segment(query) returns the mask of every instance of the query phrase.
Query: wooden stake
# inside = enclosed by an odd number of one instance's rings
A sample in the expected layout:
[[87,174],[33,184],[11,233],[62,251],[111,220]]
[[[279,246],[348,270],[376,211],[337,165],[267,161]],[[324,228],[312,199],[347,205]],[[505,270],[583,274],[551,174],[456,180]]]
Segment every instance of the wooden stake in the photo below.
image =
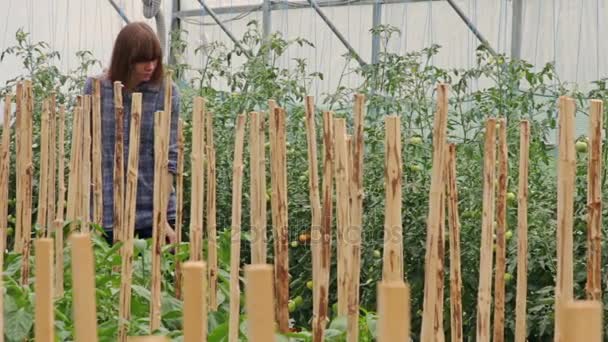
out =
[[230,274],[230,306],[229,339],[230,342],[237,342],[239,338],[240,297],[239,278],[241,239],[241,221],[242,191],[243,161],[243,153],[246,117],[243,113],[237,116],[236,125],[236,132],[234,148],[234,157],[232,171],[232,223],[231,227]]
[[561,314],[560,306],[563,301],[567,302],[573,299],[573,197],[575,192],[574,183],[576,160],[574,145],[574,121],[575,103],[573,99],[563,96],[559,100],[559,144],[557,200],[557,277],[555,295],[556,295],[555,332],[554,336],[556,342],[562,341],[560,336]]
[[70,237],[72,248],[73,299],[75,335],[75,342],[98,342],[97,329],[95,286],[94,263],[93,251],[89,234],[73,232]]
[[348,312],[347,282],[346,275],[348,266],[347,261],[349,254],[348,245],[346,241],[346,231],[350,224],[349,175],[350,177],[348,150],[348,146],[346,134],[346,124],[345,119],[340,118],[336,118],[333,123],[334,127],[335,161],[334,168],[336,183],[336,193],[337,199],[336,203],[337,211],[337,252],[338,262],[337,266],[338,298],[338,316],[346,316]]
[[22,108],[21,113],[23,117],[20,133],[23,139],[22,141],[23,145],[21,159],[23,163],[21,170],[21,177],[22,186],[20,190],[23,194],[21,211],[17,208],[17,226],[19,226],[19,218],[21,218],[22,241],[21,241],[23,260],[28,261],[22,263],[21,276],[21,284],[25,286],[29,283],[29,261],[31,242],[32,214],[32,186],[34,170],[33,163],[32,138],[33,98],[32,82],[29,79],[24,82]]
[[518,240],[517,255],[517,282],[516,305],[516,313],[515,342],[526,342],[526,319],[527,283],[528,261],[528,232],[527,213],[529,154],[529,146],[530,132],[529,123],[526,119],[520,122],[520,149],[519,172],[518,199],[518,225],[517,236]]
[[81,151],[83,138],[82,137],[82,107],[76,107],[73,114],[72,135],[70,161],[69,181],[68,186],[67,205],[66,218],[70,223],[70,232],[74,231],[78,213],[79,202],[78,193],[78,188],[82,186],[79,181],[80,179],[81,159],[82,155]]
[[288,332],[289,326],[289,314],[288,310],[289,292],[288,223],[288,216],[286,154],[285,111],[276,107],[270,119],[271,176],[272,192],[271,204],[272,208],[272,219],[273,225],[276,231],[275,258],[275,286],[277,294],[277,305],[279,330],[284,333]]
[[35,270],[36,274],[35,289],[35,294],[36,298],[35,305],[35,341],[40,342],[46,341],[51,342],[55,341],[54,332],[53,281],[53,239],[49,238],[43,238],[35,240]]
[[602,164],[602,128],[603,102],[600,100],[591,100],[590,115],[590,132],[588,170],[588,241],[587,264],[587,278],[586,289],[587,299],[601,300],[601,264],[602,260],[601,256],[602,202],[601,176]]
[[213,130],[213,113],[209,113],[206,121],[207,129],[207,152],[208,160],[207,165],[208,181],[207,202],[208,252],[209,284],[209,307],[211,311],[217,311],[218,306],[217,297],[218,271],[217,247],[216,224],[216,186],[215,153]]
[[251,234],[252,238],[251,255],[251,264],[266,264],[266,217],[267,213],[266,208],[266,187],[265,158],[265,129],[263,113],[253,112],[250,115],[250,163],[251,173],[250,177],[251,181],[250,193],[251,213]]
[[[4,99],[4,105],[2,133],[2,140],[0,146],[0,229],[0,271],[3,264],[3,259],[4,253],[7,249],[7,230],[8,202],[9,188],[10,166],[10,158],[11,154],[10,148],[11,132],[10,128],[12,96],[7,94]],[[3,342],[1,340],[3,336],[0,336],[0,342]],[[2,322],[2,317],[0,317],[0,323]],[[0,329],[2,329],[2,325],[0,324]],[[2,331],[0,331],[0,335],[2,335]],[[0,304],[2,299],[0,298]]]
[[130,342],[169,342],[168,338],[164,336],[155,335],[151,335],[149,336],[140,336],[128,337],[127,341]]
[[57,123],[56,102],[56,98],[55,94],[52,94],[49,101],[49,112],[50,116],[49,121],[49,139],[48,158],[49,162],[48,167],[48,177],[47,184],[48,188],[47,192],[46,215],[47,215],[45,228],[46,226],[45,236],[49,238],[54,231],[55,220],[56,212],[55,214],[56,194],[57,150]]
[[121,281],[119,311],[119,325],[118,340],[122,342],[126,341],[128,332],[128,323],[131,319],[130,310],[132,278],[133,250],[134,233],[135,229],[137,189],[138,181],[140,138],[142,111],[142,93],[133,93],[132,98],[132,106],[130,118],[130,128],[128,166],[125,203],[125,216],[123,241],[124,243],[121,249]]
[[124,138],[125,124],[122,91],[123,86],[121,82],[117,81],[113,84],[115,115],[115,134],[114,157],[113,182],[113,228],[113,243],[124,241],[124,207],[125,189],[124,170],[125,164],[124,157]]
[[323,191],[322,195],[323,199],[321,218],[321,226],[320,230],[318,254],[319,271],[317,280],[313,280],[313,286],[318,286],[318,296],[313,295],[313,299],[317,314],[313,316],[313,342],[322,342],[323,340],[326,322],[328,318],[328,300],[329,284],[331,261],[331,232],[333,208],[333,122],[332,112],[323,112],[323,140],[324,144],[323,179]]
[[80,212],[79,216],[81,221],[81,230],[86,233],[90,231],[90,224],[91,219],[90,212],[91,176],[91,95],[84,95],[83,120],[83,126],[84,132],[82,162],[81,186],[78,190],[81,196],[80,207]]
[[490,341],[490,312],[492,299],[491,294],[493,251],[494,213],[495,193],[494,187],[495,177],[496,153],[496,118],[489,118],[486,122],[486,130],[484,150],[483,200],[480,257],[479,288],[478,292],[477,315],[477,324],[476,329],[478,341]]
[[598,342],[602,341],[602,331],[603,325],[602,320],[603,316],[602,309],[602,305],[600,301],[590,300],[576,300],[563,303],[562,313],[563,315],[563,322],[560,327],[562,338],[564,342],[577,342],[581,341],[590,342]]
[[[442,207],[441,202],[445,188],[443,180],[447,124],[448,98],[448,89],[446,84],[439,84],[437,88],[438,96],[437,94],[438,110],[434,120],[433,139],[433,157],[431,185],[429,200],[429,211],[427,223],[427,234],[425,258],[425,270],[437,270],[437,261],[436,254],[432,252],[437,250],[439,241],[438,235],[441,225],[439,211]],[[437,298],[437,272],[425,272],[423,311],[421,338],[421,342],[432,341],[434,336],[433,332],[435,317],[435,309]]]
[[456,176],[456,145],[452,143],[448,145],[447,170],[447,188],[449,235],[450,265],[450,290],[451,320],[451,342],[463,342],[462,289],[460,250],[460,225],[458,207],[458,196]]
[[250,342],[263,342],[275,340],[274,323],[274,304],[273,283],[272,279],[273,275],[273,269],[271,265],[263,264],[258,264],[254,265],[249,265],[245,266],[246,287],[246,305],[248,320],[248,337]]
[[[445,203],[445,191],[441,193],[440,209],[439,211],[440,221],[439,219],[440,224],[438,237],[437,254],[437,284],[437,297],[434,312],[435,312],[434,325],[434,341],[439,342],[444,342],[445,338],[445,334],[443,326],[444,310],[444,292],[445,272],[444,268],[445,262]],[[447,184],[446,175],[447,170],[444,169],[444,184]],[[447,163],[447,148],[445,148],[446,154],[444,161],[444,167]]]
[[196,133],[192,135],[192,145],[191,160],[192,172],[191,195],[191,212],[190,235],[190,260],[194,261],[198,261],[202,260],[202,240],[203,226],[204,204],[204,147],[203,134],[200,133],[204,131],[204,121],[205,105],[202,97],[195,97],[193,103],[193,108],[192,131]]
[[23,131],[24,121],[23,88],[23,82],[18,82],[16,88],[16,111],[15,134],[16,164],[16,217],[15,230],[14,251],[19,254],[23,254],[23,243],[22,245],[23,233],[22,213],[24,210],[24,197],[25,189],[23,189],[24,185],[25,170],[24,169],[24,155],[27,142],[25,141],[26,137]]
[[378,327],[378,342],[406,342],[410,341],[410,290],[409,285],[405,284],[401,279],[397,281],[381,281],[378,285],[378,310],[379,314]]
[[183,264],[184,278],[183,292],[184,296],[183,323],[184,342],[198,342],[207,340],[207,305],[206,264],[202,261],[188,261]]
[[504,341],[505,305],[505,283],[506,261],[506,240],[505,236],[506,230],[508,176],[508,161],[507,128],[505,118],[501,118],[497,120],[499,124],[498,141],[498,161],[499,165],[498,176],[498,190],[496,214],[496,255],[495,278],[494,301],[494,330],[493,341],[500,342]]
[[401,146],[401,137],[400,120],[398,116],[393,115],[385,117],[385,185],[386,189],[385,210],[384,244],[383,263],[383,281],[390,282],[399,281],[403,281],[404,277],[403,256],[403,232],[401,220],[402,190],[402,169]]
[[92,110],[92,175],[93,195],[94,199],[93,204],[93,222],[99,225],[103,225],[103,187],[102,164],[102,140],[101,135],[102,131],[101,120],[101,85],[100,80],[94,78],[93,83]]
[[43,103],[41,117],[40,144],[40,165],[39,182],[38,211],[37,220],[38,228],[44,232],[44,235],[47,235],[47,220],[48,186],[47,182],[49,177],[49,159],[50,141],[49,137],[50,115],[49,103],[47,99]]
[[54,222],[55,238],[55,296],[58,298],[63,297],[64,289],[63,251],[64,245],[64,236],[63,232],[65,195],[66,191],[65,184],[65,153],[64,149],[65,121],[65,106],[61,105],[59,112],[58,145],[58,184],[59,192],[58,197],[56,218]]
[[184,184],[183,180],[184,158],[184,148],[183,121],[180,117],[178,124],[177,140],[178,146],[176,192],[176,203],[177,201],[175,230],[176,234],[175,263],[175,294],[177,299],[182,299],[182,264],[180,258],[180,248],[182,241],[183,203]]

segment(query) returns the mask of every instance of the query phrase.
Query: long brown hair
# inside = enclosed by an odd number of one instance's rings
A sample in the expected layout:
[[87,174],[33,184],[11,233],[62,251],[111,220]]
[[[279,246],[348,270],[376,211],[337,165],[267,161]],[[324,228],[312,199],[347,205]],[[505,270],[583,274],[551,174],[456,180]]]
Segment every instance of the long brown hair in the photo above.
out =
[[150,26],[143,22],[133,22],[125,26],[119,33],[115,41],[108,75],[112,82],[119,81],[125,84],[130,81],[135,63],[156,60],[157,64],[156,68],[150,80],[153,83],[159,83],[162,79],[163,74],[162,57],[162,51],[159,40],[157,36]]

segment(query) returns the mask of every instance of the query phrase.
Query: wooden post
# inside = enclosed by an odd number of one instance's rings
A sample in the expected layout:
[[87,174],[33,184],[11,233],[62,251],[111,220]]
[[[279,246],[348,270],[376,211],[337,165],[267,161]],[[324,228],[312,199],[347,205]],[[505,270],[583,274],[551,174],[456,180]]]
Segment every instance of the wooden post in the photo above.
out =
[[169,340],[167,337],[158,335],[151,335],[149,336],[138,336],[128,337],[127,341],[130,342],[169,342]]
[[[17,226],[21,224],[22,238],[21,243],[23,260],[29,260],[31,244],[32,212],[32,186],[34,170],[33,161],[32,141],[33,95],[32,84],[30,80],[26,80],[24,83],[22,106],[22,110],[20,112],[22,116],[22,125],[20,131],[23,145],[21,159],[22,163],[21,174],[21,179],[22,185],[21,189],[23,197],[21,210],[17,209]],[[29,283],[29,262],[23,262],[21,272],[21,284],[25,286]],[[18,222],[21,217],[21,223]]]
[[115,114],[115,134],[114,157],[113,182],[113,198],[113,243],[124,241],[124,204],[125,192],[124,169],[125,165],[124,158],[124,111],[122,93],[123,84],[117,80],[113,86]]
[[508,170],[507,124],[503,117],[497,120],[499,124],[498,141],[498,161],[499,165],[498,176],[498,189],[496,215],[496,255],[495,278],[494,301],[494,317],[493,342],[504,342],[505,304],[505,283],[506,261],[506,240],[505,236],[506,230],[507,208]]
[[86,233],[90,231],[90,223],[91,219],[90,212],[91,176],[91,95],[84,95],[83,120],[83,128],[84,132],[82,162],[81,186],[78,190],[81,196],[80,207],[81,230]]
[[403,256],[403,233],[401,220],[402,190],[402,169],[401,146],[401,133],[400,120],[398,116],[394,115],[385,117],[385,189],[385,214],[383,268],[382,280],[388,282],[399,281],[403,281],[404,277]]
[[378,342],[410,342],[410,290],[409,285],[405,284],[401,279],[397,281],[381,281],[378,285],[378,310],[379,314],[378,327]]
[[47,221],[48,198],[47,196],[48,192],[49,168],[49,157],[50,143],[49,135],[50,117],[49,100],[44,100],[42,108],[41,118],[40,141],[40,167],[39,178],[38,211],[37,220],[38,228],[42,230],[46,236],[48,232]]
[[15,129],[16,171],[16,217],[15,228],[14,251],[20,254],[23,252],[22,238],[23,234],[22,212],[24,211],[24,197],[25,189],[23,189],[25,180],[24,159],[25,148],[27,143],[25,133],[23,130],[24,123],[23,86],[23,82],[18,82],[16,86],[16,111],[15,115],[16,119],[15,124]]
[[286,154],[285,111],[281,108],[275,108],[270,118],[271,181],[272,187],[272,196],[271,201],[273,226],[276,231],[275,258],[275,286],[276,292],[279,330],[284,333],[289,331],[289,315],[288,308],[289,294],[288,223],[287,171]]
[[177,299],[182,299],[182,264],[180,258],[180,248],[182,241],[183,205],[184,184],[183,180],[184,160],[184,148],[183,121],[180,117],[178,124],[177,141],[178,145],[176,191],[176,219],[175,228],[176,236],[175,259],[175,294]]
[[99,225],[103,225],[103,192],[102,159],[102,140],[101,135],[102,131],[101,124],[101,84],[99,79],[93,79],[93,85],[92,108],[92,172],[93,194],[94,198],[93,205],[93,222]]
[[527,283],[528,261],[528,234],[527,211],[529,155],[529,146],[530,132],[529,123],[526,119],[520,122],[520,153],[519,166],[518,203],[517,216],[518,214],[518,223],[517,236],[518,240],[517,255],[517,282],[516,305],[516,313],[515,342],[526,342],[526,321]]
[[[441,202],[445,187],[443,182],[447,124],[448,98],[448,88],[446,84],[439,84],[437,88],[438,93],[437,98],[438,106],[437,115],[435,115],[433,134],[433,159],[431,181],[431,186],[429,200],[429,211],[427,223],[427,235],[425,257],[425,269],[432,270],[436,270],[438,261],[434,252],[438,249],[441,214],[439,216],[439,211],[442,207]],[[432,341],[435,335],[433,331],[435,318],[435,309],[437,298],[437,272],[425,272],[423,312],[421,335],[421,341],[425,342]]]
[[246,117],[244,113],[237,116],[236,125],[236,132],[234,148],[234,155],[232,171],[232,213],[231,236],[230,265],[230,306],[229,339],[230,342],[237,342],[239,339],[240,295],[239,280],[241,237],[241,218],[243,163],[243,153]]
[[562,341],[559,329],[562,323],[560,305],[573,299],[573,197],[575,192],[574,183],[576,160],[574,145],[574,119],[575,103],[573,99],[563,96],[559,100],[559,155],[558,159],[557,212],[557,274],[555,296],[556,294],[555,331],[554,337],[556,342]]
[[119,325],[118,340],[122,342],[126,341],[128,332],[128,323],[131,318],[130,311],[132,276],[133,252],[133,247],[138,178],[139,160],[140,134],[142,111],[142,93],[133,93],[132,98],[132,106],[130,118],[130,128],[128,166],[125,203],[125,214],[123,241],[123,245],[121,249],[121,281],[119,311]]
[[490,341],[490,312],[492,299],[491,294],[493,251],[494,214],[495,192],[494,183],[495,179],[496,149],[496,118],[489,118],[486,122],[486,131],[484,149],[483,200],[480,257],[479,287],[478,292],[477,315],[477,324],[476,329],[477,341]]
[[[440,218],[439,222],[440,222],[436,255],[437,259],[437,278],[436,287],[437,295],[436,304],[434,310],[435,314],[434,323],[434,341],[439,342],[445,342],[445,334],[443,326],[444,312],[444,303],[445,261],[445,205],[446,200],[445,197],[445,190],[441,194],[440,208],[439,213]],[[446,154],[444,161],[444,171],[443,175],[445,184],[447,183],[445,166],[447,163],[447,148],[445,148]]]
[[450,294],[451,316],[451,342],[463,342],[463,336],[462,293],[460,238],[460,224],[458,208],[458,196],[456,176],[456,145],[452,143],[448,145],[447,168],[447,193],[449,233],[450,267]]
[[252,238],[251,255],[251,264],[266,264],[266,217],[267,213],[266,208],[266,184],[265,161],[265,129],[263,113],[253,112],[250,115],[250,163],[251,173],[250,177],[251,181],[250,193],[251,213],[251,234]]
[[204,204],[204,143],[203,139],[205,106],[203,98],[198,96],[194,98],[193,107],[192,132],[193,130],[192,139],[191,164],[192,172],[191,195],[191,212],[190,235],[190,260],[194,261],[198,261],[202,260],[202,240],[203,226]]
[[215,153],[213,129],[213,114],[209,112],[206,122],[207,130],[207,154],[208,158],[207,167],[208,179],[207,202],[208,252],[209,292],[209,307],[211,311],[217,311],[218,306],[217,297],[218,273],[217,245],[216,224],[216,186]]
[[[12,97],[11,95],[6,95],[4,99],[4,105],[2,133],[2,140],[0,146],[0,229],[0,271],[3,264],[3,259],[4,253],[7,249],[7,227],[8,205],[10,166],[10,145],[11,135],[10,124]],[[0,317],[0,323],[2,322],[2,317]],[[0,329],[3,327],[0,324]],[[0,304],[2,299],[0,298]]]
[[53,279],[53,239],[49,238],[35,239],[35,270],[36,274],[35,287],[35,332],[34,334],[36,342],[51,342],[55,341],[54,332]]
[[603,316],[602,309],[602,305],[601,301],[591,300],[576,300],[574,301],[564,302],[562,307],[563,323],[559,328],[561,337],[564,342],[577,342],[581,341],[590,342],[598,342],[602,341]]
[[94,263],[93,251],[89,234],[73,232],[70,237],[72,245],[72,259],[73,293],[73,302],[75,334],[75,342],[98,342],[97,329],[95,286]]
[[66,219],[70,222],[70,232],[74,231],[78,212],[79,203],[78,192],[78,188],[82,186],[79,181],[80,179],[81,159],[82,155],[81,151],[82,147],[82,136],[83,132],[82,127],[82,108],[77,106],[74,110],[73,116],[72,133],[69,175],[67,201]]
[[206,264],[202,261],[186,261],[183,266],[184,283],[183,288],[184,305],[183,310],[183,326],[184,342],[198,342],[207,340],[207,307]]
[[64,278],[63,261],[64,236],[63,232],[65,195],[66,191],[65,184],[65,153],[64,149],[65,121],[65,106],[61,105],[59,112],[58,143],[58,188],[59,190],[56,209],[57,211],[54,223],[55,239],[55,296],[58,298],[62,297],[64,292]]
[[350,218],[349,181],[350,175],[347,136],[345,119],[340,118],[336,118],[333,123],[334,129],[334,137],[335,159],[334,168],[336,183],[336,193],[337,199],[336,203],[337,211],[337,255],[338,259],[337,263],[338,313],[339,316],[346,316],[348,312],[347,281],[346,277],[348,264],[347,263],[347,258],[349,254],[348,244],[346,242],[346,235],[347,229],[350,225]]
[[602,221],[602,196],[601,181],[602,159],[602,130],[603,102],[600,100],[591,100],[590,115],[590,133],[588,167],[588,215],[589,219],[588,223],[587,274],[587,278],[586,289],[587,299],[601,300],[601,294],[602,290],[601,281],[601,266],[602,260],[601,255]]
[[55,94],[52,94],[49,101],[49,112],[50,116],[49,127],[49,139],[48,158],[49,162],[48,167],[48,177],[47,184],[48,188],[47,192],[46,227],[45,236],[49,238],[54,231],[55,220],[56,190],[57,149],[57,126],[56,99]]
[[272,279],[273,275],[273,269],[271,265],[263,264],[258,264],[254,265],[249,265],[245,266],[246,287],[246,308],[248,320],[248,337],[250,342],[266,342],[275,340],[274,317],[274,304],[273,283]]

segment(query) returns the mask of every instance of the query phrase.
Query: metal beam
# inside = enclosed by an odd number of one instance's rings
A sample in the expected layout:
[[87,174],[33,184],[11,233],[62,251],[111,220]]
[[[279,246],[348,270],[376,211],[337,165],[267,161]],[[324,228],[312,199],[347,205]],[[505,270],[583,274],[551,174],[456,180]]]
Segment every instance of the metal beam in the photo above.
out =
[[513,11],[512,20],[512,28],[511,51],[511,59],[521,59],[521,48],[523,27],[523,0],[512,0],[512,7]]
[[271,32],[271,26],[272,28],[271,19],[271,0],[263,0],[262,11],[263,36],[265,42],[268,38]]
[[208,13],[212,18],[220,27],[224,32],[233,42],[248,58],[251,58],[251,52],[245,49],[231,32],[217,16],[213,10],[202,0],[197,0],[202,7],[203,7],[204,11]]
[[368,65],[362,59],[359,55],[345,38],[337,29],[333,24],[330,19],[326,16],[320,8],[316,1],[312,0],[308,0],[308,1],[318,14],[328,26],[330,29],[337,37],[343,44],[350,53],[358,62],[362,66]]
[[[175,16],[175,13],[179,12],[181,8],[181,0],[172,0],[172,15],[170,33],[175,31],[181,29],[181,18]],[[169,43],[169,57],[168,62],[171,66],[177,64],[175,53],[170,40]]]
[[453,0],[446,0],[450,5],[462,19],[468,27],[475,35],[482,44],[485,45],[488,50],[492,55],[496,56],[497,54],[496,52],[482,34],[458,6]]
[[127,24],[131,23],[130,22],[128,18],[124,12],[114,1],[115,0],[108,0],[112,6],[123,20]]
[[[380,44],[380,38],[379,34],[372,34],[372,64],[376,64],[379,60]],[[373,6],[373,20],[372,27],[375,28],[381,25],[382,7],[382,3],[378,0]]]

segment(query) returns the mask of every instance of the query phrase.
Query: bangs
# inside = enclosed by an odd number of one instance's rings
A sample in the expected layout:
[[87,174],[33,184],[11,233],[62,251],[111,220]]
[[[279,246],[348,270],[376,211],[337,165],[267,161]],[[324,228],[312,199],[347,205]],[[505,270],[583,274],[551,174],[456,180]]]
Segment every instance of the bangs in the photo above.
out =
[[160,45],[158,40],[153,32],[142,32],[141,38],[135,41],[137,41],[136,45],[133,50],[133,53],[130,59],[132,64],[133,63],[145,62],[162,59],[162,53]]

